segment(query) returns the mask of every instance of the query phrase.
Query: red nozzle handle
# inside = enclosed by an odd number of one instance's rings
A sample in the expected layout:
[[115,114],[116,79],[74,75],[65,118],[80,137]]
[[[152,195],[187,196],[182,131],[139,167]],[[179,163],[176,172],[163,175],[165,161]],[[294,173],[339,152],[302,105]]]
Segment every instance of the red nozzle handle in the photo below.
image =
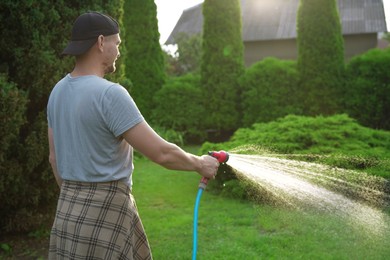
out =
[[[221,150],[221,151],[218,152],[214,151],[209,151],[208,154],[213,157],[217,159],[219,162],[220,163],[225,163],[227,162],[229,158],[229,154],[226,152]],[[203,176],[200,182],[200,187],[201,185],[204,189],[206,187],[209,179]]]
[[225,163],[227,162],[229,158],[229,154],[225,151],[222,150],[218,152],[214,151],[209,151],[208,154],[213,157],[217,159],[220,163]]

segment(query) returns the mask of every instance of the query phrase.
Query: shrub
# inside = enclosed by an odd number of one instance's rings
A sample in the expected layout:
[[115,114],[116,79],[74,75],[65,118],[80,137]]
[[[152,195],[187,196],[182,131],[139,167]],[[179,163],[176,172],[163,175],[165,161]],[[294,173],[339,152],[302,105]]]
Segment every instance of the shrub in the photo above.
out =
[[297,87],[298,75],[296,69],[296,62],[292,61],[284,61],[273,58],[267,58],[249,67],[240,81],[243,90],[242,97],[242,110],[243,116],[242,120],[243,126],[249,126],[256,122],[266,122],[271,121],[289,114],[296,114],[300,112],[297,106]]
[[115,0],[104,3],[83,3],[71,1],[24,1],[2,0],[0,6],[1,13],[0,20],[2,27],[2,36],[0,40],[0,72],[8,76],[0,77],[1,93],[1,112],[2,122],[0,128],[1,152],[0,199],[0,233],[6,231],[25,231],[52,222],[46,220],[53,217],[58,193],[58,188],[55,182],[48,160],[49,151],[48,147],[46,109],[47,101],[50,92],[56,82],[72,69],[72,59],[59,56],[69,38],[72,25],[77,16],[87,10],[95,10],[107,13],[117,18],[122,10],[122,0]]
[[163,87],[163,88],[156,93],[155,98],[156,107],[153,111],[153,122],[167,129],[172,129],[183,134],[186,141],[201,141],[205,139],[204,124],[205,109],[202,105],[203,96],[199,86],[200,82],[200,77],[197,75],[188,74],[183,76],[175,78],[171,78]]
[[237,130],[231,140],[232,143],[241,144],[258,144],[265,145],[281,153],[304,153],[327,154],[334,153],[355,154],[355,152],[360,152],[385,155],[388,151],[390,143],[390,133],[382,131],[375,130],[360,126],[355,120],[345,115],[338,115],[326,117],[320,116],[315,117],[297,116],[290,115],[269,123],[258,123],[253,125],[252,128],[245,128]]
[[[250,128],[242,128],[236,131],[229,142],[219,144],[205,143],[202,147],[203,153],[209,150],[217,150],[221,149],[230,150],[236,150],[241,153],[246,153],[245,147],[250,150],[254,146],[260,147],[259,151],[264,148],[273,153],[281,153],[293,155],[304,155],[299,157],[295,156],[298,159],[323,162],[328,164],[350,169],[364,170],[371,174],[390,178],[390,164],[388,159],[390,156],[390,132],[380,130],[376,130],[361,126],[353,119],[344,114],[326,117],[320,116],[314,117],[296,116],[290,115],[272,122],[266,123],[256,123]],[[318,157],[314,155],[327,155]]]
[[[43,216],[37,213],[47,204],[53,205],[57,190],[50,188],[56,186],[49,184],[52,179],[52,174],[42,161],[44,157],[47,161],[47,127],[44,113],[40,114],[34,124],[30,124],[31,132],[26,138],[23,145],[20,143],[20,137],[19,137],[21,126],[26,123],[25,117],[25,113],[27,105],[27,96],[25,92],[17,88],[16,84],[7,81],[6,77],[0,76],[0,103],[1,105],[0,116],[2,123],[0,127],[1,136],[0,141],[0,199],[1,203],[0,216],[0,223],[2,231],[15,231],[28,229],[36,223],[42,223]],[[20,159],[24,164],[19,163]]]
[[390,49],[381,50],[377,49],[373,49],[361,55],[352,58],[347,65],[347,82],[344,96],[346,111],[353,117],[357,119],[359,123],[372,128],[390,130],[390,73]]
[[[24,91],[18,89],[14,83],[8,81],[5,75],[0,75],[0,116],[1,120],[0,131],[2,134],[0,137],[0,162],[1,172],[5,172],[5,169],[3,169],[3,163],[7,158],[7,154],[8,150],[16,140],[18,137],[20,128],[25,122],[25,113],[27,101],[27,97]],[[0,181],[0,186],[2,183]]]
[[175,131],[176,130],[170,129],[165,129],[167,128],[156,126],[158,127],[153,127],[157,134],[167,141],[175,144],[181,147],[185,146],[184,145],[184,140],[183,133]]

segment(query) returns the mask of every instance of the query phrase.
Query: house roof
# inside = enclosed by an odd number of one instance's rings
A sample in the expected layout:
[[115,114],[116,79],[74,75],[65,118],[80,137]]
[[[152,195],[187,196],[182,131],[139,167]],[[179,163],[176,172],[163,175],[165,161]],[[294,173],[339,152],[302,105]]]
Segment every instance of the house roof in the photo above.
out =
[[[289,39],[296,38],[296,20],[299,3],[299,0],[272,0],[268,1],[248,0],[241,0],[242,22],[242,36],[244,41],[274,40],[277,39]],[[338,0],[339,13],[342,25],[343,34],[359,34],[385,32],[387,31],[383,4],[382,0]],[[201,33],[203,25],[202,4],[199,4],[184,11],[166,42],[166,44],[175,44],[175,36],[181,33],[185,33],[191,35]]]

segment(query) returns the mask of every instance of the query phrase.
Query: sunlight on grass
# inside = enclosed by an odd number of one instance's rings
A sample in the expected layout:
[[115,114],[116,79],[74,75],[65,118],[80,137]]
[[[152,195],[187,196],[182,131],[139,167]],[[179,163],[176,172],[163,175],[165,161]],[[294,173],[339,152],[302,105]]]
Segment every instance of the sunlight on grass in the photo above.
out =
[[[327,259],[331,258],[344,259],[385,259],[390,254],[389,239],[372,236],[368,236],[364,230],[355,228],[337,216],[330,213],[311,212],[280,208],[264,205],[258,205],[248,202],[214,195],[209,192],[205,192],[201,200],[199,211],[198,238],[198,259]],[[154,259],[190,259],[192,251],[192,226],[193,209],[200,175],[190,172],[181,172],[169,171],[148,161],[142,159],[135,162],[134,185],[133,191],[152,249]]]

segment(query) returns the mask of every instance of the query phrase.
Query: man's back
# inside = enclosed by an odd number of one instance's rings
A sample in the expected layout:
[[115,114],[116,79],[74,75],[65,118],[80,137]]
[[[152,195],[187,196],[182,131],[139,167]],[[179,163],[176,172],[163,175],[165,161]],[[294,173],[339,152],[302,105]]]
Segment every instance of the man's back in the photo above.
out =
[[141,115],[125,89],[119,85],[93,75],[72,78],[68,73],[55,87],[50,96],[48,106],[48,117],[49,125],[53,130],[55,143],[58,168],[62,178],[67,180],[97,182],[111,181],[122,179],[130,185],[129,176],[133,170],[132,163],[132,149],[124,139],[118,138],[123,132],[143,120]]

